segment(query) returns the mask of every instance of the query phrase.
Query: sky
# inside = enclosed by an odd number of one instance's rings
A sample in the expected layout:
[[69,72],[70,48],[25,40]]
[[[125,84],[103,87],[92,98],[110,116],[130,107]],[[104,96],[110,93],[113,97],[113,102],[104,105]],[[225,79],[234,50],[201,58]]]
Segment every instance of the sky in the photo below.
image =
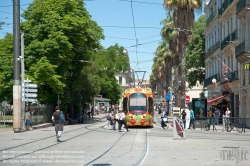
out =
[[[119,46],[123,46],[128,52],[130,63],[131,68],[135,71],[145,71],[144,81],[150,78],[151,70],[153,63],[154,53],[161,40],[160,32],[162,27],[160,21],[166,18],[166,11],[163,7],[163,0],[131,0],[108,0],[84,0],[86,9],[92,17],[92,20],[96,21],[98,25],[102,28],[106,39],[101,41],[102,46],[106,48],[117,43]],[[13,33],[13,4],[12,0],[0,0],[0,21],[7,23],[2,26],[2,30],[0,30],[0,38],[2,38],[8,33]],[[20,13],[23,13],[23,10],[25,10],[33,0],[20,0]],[[140,80],[141,80],[143,76],[142,72],[137,72]]]

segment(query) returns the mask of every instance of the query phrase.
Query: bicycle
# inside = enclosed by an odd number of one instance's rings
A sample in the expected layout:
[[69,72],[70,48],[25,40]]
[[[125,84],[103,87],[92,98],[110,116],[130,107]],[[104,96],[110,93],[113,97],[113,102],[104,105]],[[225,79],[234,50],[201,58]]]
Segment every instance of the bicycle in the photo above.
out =
[[237,122],[230,122],[232,123],[227,123],[226,126],[226,130],[227,132],[231,132],[235,127],[236,129],[239,133],[241,133],[243,132],[243,125],[241,123]]
[[[212,119],[212,124],[210,121],[210,119],[206,119],[208,120],[204,122],[204,128],[207,132],[208,131],[210,130],[210,126],[212,125],[213,121]],[[214,125],[214,129],[217,131],[216,127]]]

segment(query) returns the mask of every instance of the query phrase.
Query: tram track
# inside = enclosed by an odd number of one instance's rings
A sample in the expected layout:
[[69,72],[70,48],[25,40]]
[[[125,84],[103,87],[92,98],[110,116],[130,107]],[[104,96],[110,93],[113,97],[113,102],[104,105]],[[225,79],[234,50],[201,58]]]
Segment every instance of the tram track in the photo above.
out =
[[[134,153],[136,151],[141,151],[141,155],[138,160],[132,163],[129,163],[129,165],[139,165],[143,162],[147,155],[148,151],[148,135],[149,129],[146,129],[146,132],[144,129],[140,130],[144,132],[142,133],[141,131],[139,134],[138,130],[137,128],[135,134],[131,134],[131,132],[125,132],[117,139],[105,150],[101,153],[90,160],[86,163],[83,165],[86,166],[91,164],[98,165],[99,163],[102,164],[108,164],[112,161],[112,165],[119,164],[119,161],[123,159],[120,158],[128,157]],[[121,142],[126,142],[124,139],[129,140],[127,139],[131,139],[131,135],[134,135],[133,142],[132,140],[131,144],[127,143],[124,145],[131,148],[124,150],[123,147],[121,147]],[[144,136],[144,141],[142,144],[143,149],[140,149],[140,147],[138,144],[142,138],[140,137]],[[128,137],[124,137],[125,133]],[[112,159],[106,159],[110,157],[112,157]],[[123,148],[121,150],[118,149],[120,149],[119,147]],[[119,143],[120,141],[120,144],[117,143]],[[137,140],[137,144],[136,142]]]
[[[54,143],[53,141],[50,141],[50,138],[55,138],[54,134],[53,136],[46,137],[36,140],[25,143],[19,145],[6,148],[0,149],[0,150],[3,154],[6,150],[8,154],[11,149],[12,152],[19,151],[15,149],[22,147],[22,149],[28,149],[29,147],[33,147],[35,146],[40,142],[39,144],[41,144],[46,141],[51,142],[51,145],[46,146],[44,147],[38,148],[34,150],[30,150],[29,152],[20,154],[21,155],[13,155],[13,157],[6,158],[2,159],[0,159],[0,162],[2,162],[5,160],[9,160],[23,156],[27,155],[40,151],[47,149],[62,143],[68,141],[86,134],[92,132],[92,131],[96,131],[100,128],[102,128],[102,125],[97,127],[98,128],[92,129],[88,129],[89,126],[97,125],[95,124],[105,118],[103,118],[87,126],[85,126],[68,131],[63,133],[63,135],[69,134],[71,133],[85,128],[85,129],[89,130],[85,132],[69,138],[68,139],[64,139],[62,142],[58,142]],[[41,142],[42,141],[44,142]]]

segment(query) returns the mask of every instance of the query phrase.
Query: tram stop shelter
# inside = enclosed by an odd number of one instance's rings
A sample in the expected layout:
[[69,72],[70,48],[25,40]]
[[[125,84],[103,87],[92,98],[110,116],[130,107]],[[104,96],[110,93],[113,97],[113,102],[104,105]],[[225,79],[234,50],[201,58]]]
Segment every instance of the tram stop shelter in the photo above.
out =
[[94,105],[96,105],[99,110],[103,110],[103,106],[109,106],[109,103],[111,100],[107,98],[98,97],[94,97]]

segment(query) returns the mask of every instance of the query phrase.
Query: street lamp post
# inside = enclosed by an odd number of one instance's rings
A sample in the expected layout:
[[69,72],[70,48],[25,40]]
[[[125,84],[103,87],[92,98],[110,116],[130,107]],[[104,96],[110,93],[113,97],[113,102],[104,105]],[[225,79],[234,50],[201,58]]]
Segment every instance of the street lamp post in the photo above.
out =
[[[24,33],[22,33],[21,36],[21,56],[19,56],[21,63],[21,82],[22,86],[21,84],[22,88],[22,108],[21,106],[22,110],[22,116],[24,119],[25,105],[25,91],[24,82],[25,72],[24,57]],[[22,121],[22,128],[26,127],[24,125],[24,121]]]
[[21,132],[22,125],[21,110],[21,105],[22,99],[21,101],[22,95],[22,88],[20,84],[20,62],[17,60],[20,54],[20,0],[13,0],[13,30],[14,58],[14,73],[13,82],[14,80],[13,89],[13,129],[14,133],[19,132]]

